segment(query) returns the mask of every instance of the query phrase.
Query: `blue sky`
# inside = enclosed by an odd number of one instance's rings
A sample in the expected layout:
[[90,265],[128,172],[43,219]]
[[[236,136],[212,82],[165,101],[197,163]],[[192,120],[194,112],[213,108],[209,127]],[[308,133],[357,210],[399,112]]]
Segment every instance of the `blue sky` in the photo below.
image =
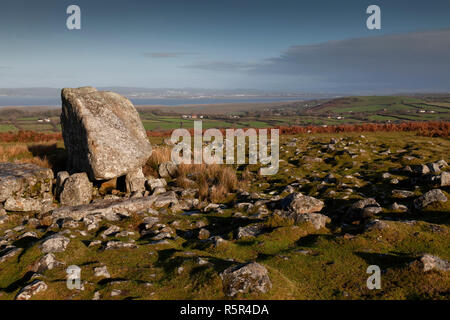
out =
[[[182,88],[186,87],[227,89],[252,88],[267,90],[327,92],[431,91],[450,90],[450,25],[450,0],[423,1],[367,1],[363,0],[327,1],[323,0],[309,1],[262,0],[254,1],[183,0],[139,1],[102,1],[66,0],[40,1],[3,0],[0,5],[0,87],[71,87],[84,85]],[[66,7],[76,3],[81,9],[82,30],[67,30],[66,25]],[[380,5],[382,30],[367,30],[365,9],[372,4]]]

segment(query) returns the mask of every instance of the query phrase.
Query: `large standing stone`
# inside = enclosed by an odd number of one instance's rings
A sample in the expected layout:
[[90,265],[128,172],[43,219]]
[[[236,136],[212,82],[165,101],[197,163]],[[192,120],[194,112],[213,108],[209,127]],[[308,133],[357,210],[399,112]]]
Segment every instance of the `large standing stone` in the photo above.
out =
[[114,92],[100,91],[92,87],[85,87],[76,89],[66,88],[61,91],[62,107],[61,122],[65,146],[68,152],[68,166],[72,172],[87,172],[91,179],[106,180],[125,175],[144,165],[151,153],[151,146],[147,138],[146,133],[138,114],[132,103],[124,97]]
[[12,196],[28,198],[29,197],[42,197],[45,192],[51,192],[53,173],[51,169],[43,168],[33,164],[0,163],[0,203],[4,201]]
[[89,180],[87,174],[83,172],[84,173],[77,173],[72,175],[66,179],[63,185],[63,189],[60,195],[60,204],[67,206],[74,206],[78,205],[87,204],[91,202],[92,198],[92,191],[93,185]]

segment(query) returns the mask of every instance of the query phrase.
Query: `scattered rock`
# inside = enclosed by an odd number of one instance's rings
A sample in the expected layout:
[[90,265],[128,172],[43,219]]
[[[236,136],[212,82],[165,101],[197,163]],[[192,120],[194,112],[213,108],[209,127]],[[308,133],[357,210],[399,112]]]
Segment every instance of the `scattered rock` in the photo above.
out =
[[380,206],[377,201],[373,198],[366,198],[356,202],[348,209],[344,219],[348,221],[352,221],[364,219],[369,218],[376,214],[381,212],[382,210]]
[[156,206],[165,203],[175,202],[176,198],[175,193],[173,192],[166,197],[160,195],[145,197],[127,199],[109,200],[101,200],[97,202],[79,206],[65,207],[60,208],[53,211],[52,216],[54,220],[67,218],[69,217],[74,220],[78,221],[90,215],[98,215],[103,217],[110,221],[116,221],[121,218],[119,217],[128,216],[132,213],[141,212],[148,212],[158,199],[158,202]]
[[93,185],[90,181],[86,173],[82,172],[83,173],[76,173],[67,178],[62,186],[63,190],[60,194],[60,203],[65,206],[74,206],[86,204],[90,203],[92,199],[92,191]]
[[396,190],[392,190],[392,196],[396,198],[406,198],[413,197],[415,195],[414,192],[405,190],[401,190],[395,189]]
[[178,205],[178,200],[175,192],[173,191],[169,191],[159,194],[157,194],[155,199],[153,205],[156,208],[160,208],[169,205]]
[[389,228],[389,225],[385,222],[381,220],[377,219],[376,219],[368,222],[364,227],[365,231],[378,230],[380,231]]
[[25,287],[21,290],[20,290],[15,299],[18,300],[28,300],[34,295],[40,292],[46,291],[48,287],[46,283],[40,280],[34,280],[33,282]]
[[420,210],[424,208],[430,204],[437,202],[446,202],[447,198],[443,192],[439,189],[432,189],[424,194],[420,197],[414,201],[415,208]]
[[300,193],[292,193],[287,196],[281,200],[281,206],[283,210],[287,210],[299,214],[312,213],[321,211],[324,205],[324,202],[313,197],[305,196]]
[[156,188],[165,188],[167,184],[166,180],[164,179],[159,179],[151,178],[146,181],[146,183],[150,190],[152,191]]
[[444,271],[445,272],[450,271],[450,262],[442,259],[436,256],[428,254],[424,254],[419,260],[422,265],[423,271],[426,272],[432,270]]
[[108,271],[106,266],[101,266],[103,267],[98,267],[94,268],[94,275],[97,277],[109,278],[111,277]]
[[272,284],[269,278],[267,269],[258,263],[252,262],[252,263],[237,265],[228,268],[220,274],[222,279],[224,292],[226,296],[233,297],[239,293],[266,293],[272,288]]
[[51,192],[52,188],[53,173],[51,169],[43,168],[33,164],[0,163],[0,204],[12,196],[28,198],[33,197],[42,197],[44,193]]
[[442,172],[438,179],[439,181],[440,186],[442,187],[446,186],[450,186],[450,173],[448,172]]
[[199,230],[198,238],[202,240],[207,239],[210,237],[210,233],[207,229],[203,228]]
[[2,263],[8,259],[14,256],[23,250],[21,249],[11,245],[12,246],[7,246],[3,249],[0,252],[0,263]]
[[307,213],[309,214],[298,215],[295,221],[296,223],[307,222],[311,223],[313,227],[317,230],[324,228],[325,228],[327,223],[331,222],[330,218],[322,214],[316,213]]
[[33,270],[36,272],[41,273],[45,272],[47,270],[51,270],[55,267],[59,265],[62,265],[63,263],[57,261],[53,253],[49,253],[44,256],[33,266]]
[[28,212],[35,211],[39,211],[42,209],[42,205],[41,201],[33,198],[16,198],[10,197],[12,198],[8,198],[4,205],[4,208],[8,211]]
[[45,239],[41,245],[41,248],[42,252],[47,253],[63,252],[66,248],[70,241],[70,239],[66,237],[59,234],[55,234]]
[[127,193],[140,192],[144,192],[145,190],[145,185],[146,179],[142,171],[142,168],[139,168],[127,173],[125,180]]
[[258,224],[254,224],[243,227],[239,227],[237,231],[236,238],[237,239],[248,238],[255,237],[263,233],[264,231],[264,225],[260,223],[256,223]]
[[137,245],[134,243],[130,242],[112,241],[108,241],[106,245],[106,250],[111,249],[115,249],[132,248],[137,248]]
[[177,170],[177,165],[170,161],[168,161],[159,165],[158,172],[161,178],[168,178],[175,177]]
[[396,203],[395,201],[390,207],[390,210],[395,211],[402,212],[406,212],[408,211],[408,207],[404,205]]

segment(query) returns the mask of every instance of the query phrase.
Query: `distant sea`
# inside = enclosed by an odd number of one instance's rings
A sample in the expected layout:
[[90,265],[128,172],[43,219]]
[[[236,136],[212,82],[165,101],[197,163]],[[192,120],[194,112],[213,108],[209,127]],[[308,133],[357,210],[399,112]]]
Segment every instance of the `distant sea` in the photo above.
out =
[[[306,100],[304,98],[296,97],[269,97],[267,98],[262,97],[258,98],[154,98],[156,99],[148,98],[130,98],[134,105],[152,105],[175,106],[179,106],[197,104],[210,104],[233,103],[248,103],[267,102],[290,101]],[[9,96],[0,96],[0,107],[11,106],[60,106],[61,102],[60,98],[50,97],[31,97]]]

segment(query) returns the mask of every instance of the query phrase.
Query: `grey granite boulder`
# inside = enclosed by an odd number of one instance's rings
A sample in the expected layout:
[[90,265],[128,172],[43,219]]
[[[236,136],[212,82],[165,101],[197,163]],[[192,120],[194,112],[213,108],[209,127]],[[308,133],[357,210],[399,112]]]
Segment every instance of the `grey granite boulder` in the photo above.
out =
[[421,196],[414,201],[414,205],[416,209],[422,209],[431,204],[437,202],[445,202],[448,200],[444,193],[439,189],[432,189]]
[[317,212],[321,211],[324,205],[324,202],[313,197],[305,196],[300,193],[292,193],[287,196],[281,201],[281,205],[282,209],[299,214],[303,214]]
[[61,91],[62,105],[61,124],[65,146],[68,152],[68,167],[71,172],[86,172],[92,180],[106,180],[125,175],[144,165],[151,153],[151,147],[138,113],[132,103],[126,98],[116,93],[107,91],[99,91],[92,87],[84,87],[79,89],[65,88]]
[[6,211],[12,211],[23,212],[40,211],[42,208],[42,203],[41,201],[37,199],[30,198],[10,197],[12,198],[8,198],[4,205]]
[[60,194],[60,203],[65,206],[74,206],[78,205],[87,204],[91,202],[92,198],[92,192],[93,184],[89,180],[87,174],[83,172],[84,173],[77,173],[72,175],[66,179],[62,187],[62,191]]
[[271,289],[272,285],[266,268],[258,263],[252,262],[253,263],[244,264],[230,267],[223,271],[220,275],[222,279],[223,287],[225,295],[232,297],[240,293],[266,293]]
[[13,196],[26,198],[31,197],[41,197],[46,192],[50,192],[52,188],[53,173],[51,169],[43,168],[33,164],[0,163],[0,203]]

